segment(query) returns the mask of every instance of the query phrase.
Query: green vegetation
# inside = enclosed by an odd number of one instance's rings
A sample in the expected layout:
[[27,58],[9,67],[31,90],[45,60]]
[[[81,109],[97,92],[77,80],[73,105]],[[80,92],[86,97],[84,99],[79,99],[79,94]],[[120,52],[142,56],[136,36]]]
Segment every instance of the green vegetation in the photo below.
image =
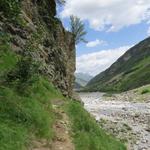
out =
[[20,7],[21,3],[20,4],[21,0],[1,0],[0,3],[0,10],[3,14],[5,17],[9,18],[9,21],[16,21],[19,17],[19,15],[21,11]]
[[81,18],[76,17],[72,15],[71,17],[70,15],[70,29],[71,27],[70,32],[73,33],[75,42],[77,44],[81,42],[86,42],[86,39],[85,41],[84,36],[88,33],[85,31],[85,27],[83,23],[80,19]]
[[141,89],[140,92],[141,94],[145,94],[150,93],[150,86],[148,86],[146,87]]
[[70,101],[66,106],[66,108],[65,108],[69,117],[70,117],[72,124],[72,129],[76,150],[92,150],[90,149],[97,150],[124,150],[126,149],[124,145],[120,142],[115,140],[115,138],[111,137],[112,136],[106,134],[98,125],[94,119],[90,116],[88,112],[87,113],[79,103],[74,101]]
[[141,93],[141,94],[145,94],[150,92],[150,90],[148,89],[144,89]]
[[122,90],[131,89],[132,89],[136,87],[138,87],[149,83],[150,69],[148,69],[150,64],[150,56],[148,56],[136,64],[133,68],[139,68],[137,69],[131,73],[127,75],[126,74],[118,87]]
[[13,69],[17,62],[17,57],[11,50],[10,44],[10,40],[11,40],[9,35],[2,33],[1,32],[0,39],[0,78],[2,81],[2,76],[5,76],[8,71]]

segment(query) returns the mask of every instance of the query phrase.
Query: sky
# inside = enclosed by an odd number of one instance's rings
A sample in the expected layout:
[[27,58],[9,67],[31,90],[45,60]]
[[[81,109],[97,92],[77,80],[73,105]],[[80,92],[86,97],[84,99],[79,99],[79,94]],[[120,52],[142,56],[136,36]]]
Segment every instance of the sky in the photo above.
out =
[[69,18],[71,14],[78,17],[84,22],[87,33],[85,38],[89,43],[81,43],[76,46],[76,68],[77,68],[76,72],[80,72],[89,74],[94,76],[108,68],[112,64],[122,55],[129,49],[136,44],[146,38],[150,35],[150,0],[66,0],[66,4],[58,10],[59,14],[58,15],[61,19],[66,29],[69,30]]

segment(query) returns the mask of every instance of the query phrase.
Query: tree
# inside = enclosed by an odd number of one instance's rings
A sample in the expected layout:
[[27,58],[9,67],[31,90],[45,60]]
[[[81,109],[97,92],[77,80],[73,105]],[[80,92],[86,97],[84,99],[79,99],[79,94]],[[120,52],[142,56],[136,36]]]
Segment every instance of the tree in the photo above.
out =
[[83,22],[82,23],[81,19],[75,16],[71,15],[70,18],[70,29],[74,36],[75,44],[77,44],[81,42],[85,42],[86,43],[87,42],[84,37],[87,33],[85,30],[85,26]]

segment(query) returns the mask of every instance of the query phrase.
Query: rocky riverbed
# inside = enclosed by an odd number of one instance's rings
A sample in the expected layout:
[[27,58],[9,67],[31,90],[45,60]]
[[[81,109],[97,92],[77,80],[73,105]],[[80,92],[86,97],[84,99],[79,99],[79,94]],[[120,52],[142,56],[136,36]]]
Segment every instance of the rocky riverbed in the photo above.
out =
[[143,102],[139,102],[131,101],[124,100],[123,96],[122,95],[120,100],[118,100],[118,96],[113,97],[113,99],[108,97],[107,98],[103,97],[104,93],[101,93],[98,92],[94,93],[80,93],[80,96],[84,104],[85,109],[93,115],[99,123],[100,126],[110,134],[112,134],[118,138],[126,144],[128,148],[128,150],[150,150],[150,101]]

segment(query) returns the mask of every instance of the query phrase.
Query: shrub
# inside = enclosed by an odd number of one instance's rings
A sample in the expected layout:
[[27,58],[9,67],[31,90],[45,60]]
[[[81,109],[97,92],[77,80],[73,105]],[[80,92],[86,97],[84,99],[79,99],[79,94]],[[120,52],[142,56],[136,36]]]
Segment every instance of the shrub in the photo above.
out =
[[45,79],[39,76],[39,80],[33,84],[30,88],[30,94],[28,95],[21,95],[12,88],[14,87],[9,87],[1,86],[0,84],[0,99],[1,97],[0,104],[0,150],[22,150],[27,149],[26,146],[29,147],[30,141],[34,138],[39,138],[52,140],[53,134],[53,130],[52,126],[54,122],[55,117],[53,112],[51,103],[50,99],[53,97],[57,98],[55,97],[59,96],[59,94],[49,82]]
[[35,82],[38,78],[38,71],[39,65],[35,62],[31,59],[33,58],[27,57],[23,57],[23,55],[17,63],[16,66],[12,70],[8,72],[6,76],[5,83],[9,85],[13,85],[17,88],[17,92],[18,91],[21,93]]
[[141,94],[145,94],[150,92],[150,90],[148,89],[143,89],[141,93]]
[[1,120],[0,125],[0,150],[24,150],[26,147],[29,141],[28,141],[27,137],[27,133],[26,128],[23,127],[19,125],[17,125],[12,122],[8,120],[7,121]]
[[16,20],[18,17],[20,13],[20,1],[22,0],[1,0],[0,3],[0,9],[4,16],[12,20]]

